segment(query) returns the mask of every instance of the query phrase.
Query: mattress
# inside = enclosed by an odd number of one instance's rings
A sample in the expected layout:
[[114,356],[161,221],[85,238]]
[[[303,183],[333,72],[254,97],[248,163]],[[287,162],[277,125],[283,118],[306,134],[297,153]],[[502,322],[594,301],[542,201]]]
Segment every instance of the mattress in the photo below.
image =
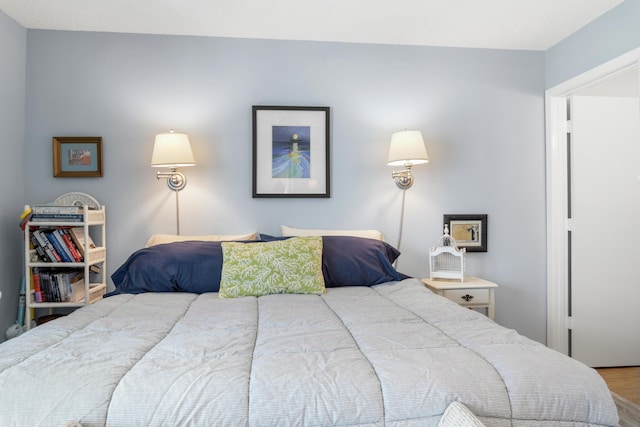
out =
[[0,345],[0,426],[58,426],[74,420],[85,426],[436,426],[450,402],[461,402],[487,426],[616,426],[619,419],[608,388],[595,370],[499,325],[476,311],[466,309],[426,289],[419,280],[411,278],[372,286],[327,288],[324,295],[281,294],[223,299],[216,293],[153,292],[115,295],[36,328]]

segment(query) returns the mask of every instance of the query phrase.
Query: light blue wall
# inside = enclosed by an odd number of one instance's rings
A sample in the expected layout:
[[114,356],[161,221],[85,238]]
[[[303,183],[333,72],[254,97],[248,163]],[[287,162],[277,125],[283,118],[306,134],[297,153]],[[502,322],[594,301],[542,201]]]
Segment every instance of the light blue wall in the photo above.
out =
[[634,49],[640,47],[640,0],[626,0],[618,6],[602,16],[566,38],[545,52],[545,60],[546,88],[551,88],[578,75]]
[[[401,196],[385,163],[391,133],[405,128],[422,130],[432,162],[414,169],[417,181],[407,194],[406,219],[399,270],[420,277],[428,274],[427,247],[434,245],[441,234],[442,214],[485,213],[489,215],[489,253],[468,254],[468,272],[499,282],[496,320],[544,343],[546,326],[544,156],[544,60],[542,52],[467,49],[116,34],[29,30],[28,35],[26,142],[30,172],[24,175],[27,201],[47,202],[67,191],[89,192],[108,207],[109,274],[154,233],[175,232],[175,197],[149,166],[154,135],[172,128],[189,133],[198,165],[185,170],[190,184],[180,193],[182,234],[262,232],[279,235],[279,225],[332,228],[373,228],[382,230],[391,244],[397,243]],[[251,105],[331,106],[331,170],[333,187],[331,199],[251,199]],[[104,137],[104,177],[83,179],[52,178],[51,136],[98,135]]]
[[0,190],[0,268],[2,275],[0,282],[0,290],[3,294],[0,300],[0,342],[4,341],[6,329],[16,321],[22,261],[21,234],[17,226],[24,202],[24,193],[23,146],[25,122],[25,71],[27,31],[1,11],[0,14],[0,86],[0,129],[2,133],[0,140],[0,149],[3,154],[0,158],[0,179],[3,184]]

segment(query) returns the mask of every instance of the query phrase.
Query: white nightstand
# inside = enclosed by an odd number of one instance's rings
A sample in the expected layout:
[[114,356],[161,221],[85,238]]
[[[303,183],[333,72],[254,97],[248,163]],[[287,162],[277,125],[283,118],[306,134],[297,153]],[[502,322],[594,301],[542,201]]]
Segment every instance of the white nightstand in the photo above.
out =
[[465,277],[464,282],[452,279],[436,279],[424,278],[420,280],[431,290],[435,293],[443,296],[457,303],[462,306],[472,308],[485,308],[488,317],[494,320],[495,312],[494,288],[499,286],[495,283],[475,277]]

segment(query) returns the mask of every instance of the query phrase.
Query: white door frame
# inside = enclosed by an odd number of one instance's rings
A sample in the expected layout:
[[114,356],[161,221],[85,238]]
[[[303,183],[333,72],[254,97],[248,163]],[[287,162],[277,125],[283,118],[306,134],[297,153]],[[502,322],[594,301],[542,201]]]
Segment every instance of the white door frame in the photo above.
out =
[[569,353],[568,336],[569,323],[568,308],[568,232],[569,228],[568,213],[568,199],[567,110],[567,98],[575,91],[618,72],[638,65],[640,57],[640,47],[569,80],[545,91],[546,150],[547,252],[547,346],[565,354]]

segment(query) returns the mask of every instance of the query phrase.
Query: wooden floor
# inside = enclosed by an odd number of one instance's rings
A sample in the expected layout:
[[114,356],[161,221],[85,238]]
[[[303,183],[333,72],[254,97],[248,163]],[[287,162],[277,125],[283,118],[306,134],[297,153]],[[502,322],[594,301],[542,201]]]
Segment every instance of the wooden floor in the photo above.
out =
[[620,418],[620,427],[640,427],[640,367],[628,367],[626,368],[599,368],[598,372],[604,379],[612,393]]
[[624,368],[602,368],[596,369],[604,379],[611,391],[619,395],[633,403],[640,405],[640,367],[628,367]]

